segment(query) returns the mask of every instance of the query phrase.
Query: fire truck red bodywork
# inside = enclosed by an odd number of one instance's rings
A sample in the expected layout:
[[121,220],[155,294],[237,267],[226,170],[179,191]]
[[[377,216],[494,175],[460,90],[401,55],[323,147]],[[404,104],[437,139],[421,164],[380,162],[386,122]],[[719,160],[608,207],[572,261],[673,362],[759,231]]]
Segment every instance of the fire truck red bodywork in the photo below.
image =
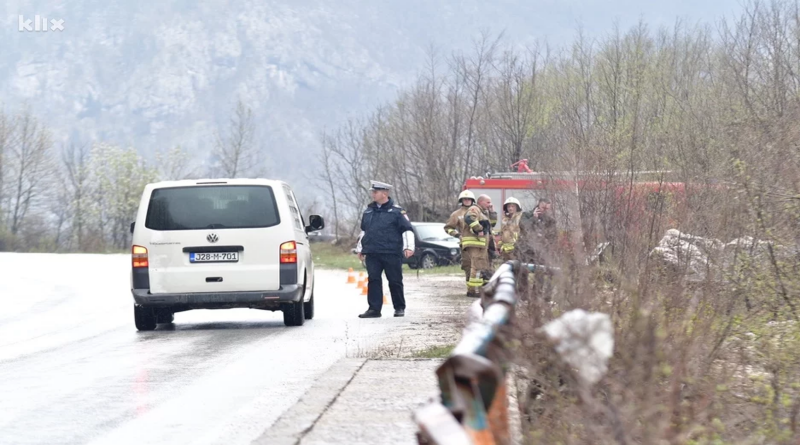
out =
[[[473,177],[466,181],[463,188],[473,191],[477,197],[482,194],[490,195],[497,213],[502,213],[502,203],[511,196],[520,200],[524,211],[533,210],[541,197],[550,198],[555,218],[559,223],[563,244],[571,237],[566,227],[579,228],[569,222],[580,222],[580,229],[586,243],[601,243],[604,237],[593,228],[602,226],[596,218],[614,218],[618,226],[624,226],[627,233],[633,235],[649,228],[653,212],[658,212],[660,228],[671,228],[677,225],[686,191],[684,183],[676,182],[642,181],[631,182],[598,180],[574,180],[559,178],[548,178],[542,173],[527,174],[515,172],[508,174],[497,174],[490,178]],[[602,205],[606,207],[606,212],[586,211],[593,205]],[[500,228],[502,218],[498,218],[496,229]]]

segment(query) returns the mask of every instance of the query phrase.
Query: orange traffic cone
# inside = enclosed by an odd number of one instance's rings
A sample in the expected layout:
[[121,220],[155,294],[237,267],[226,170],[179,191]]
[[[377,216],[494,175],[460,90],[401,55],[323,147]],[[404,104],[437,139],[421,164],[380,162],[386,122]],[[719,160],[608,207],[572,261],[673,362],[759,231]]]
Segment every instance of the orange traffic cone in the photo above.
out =
[[362,279],[358,281],[358,287],[360,288],[362,287],[366,288],[367,286],[367,281],[366,279]]
[[348,273],[347,284],[351,284],[356,283],[356,278],[355,276],[352,268],[349,268]]
[[365,276],[364,272],[359,272],[359,276],[358,274],[359,279],[364,279],[365,277]]
[[361,295],[368,295],[368,287],[366,286],[364,286],[360,289],[362,290]]

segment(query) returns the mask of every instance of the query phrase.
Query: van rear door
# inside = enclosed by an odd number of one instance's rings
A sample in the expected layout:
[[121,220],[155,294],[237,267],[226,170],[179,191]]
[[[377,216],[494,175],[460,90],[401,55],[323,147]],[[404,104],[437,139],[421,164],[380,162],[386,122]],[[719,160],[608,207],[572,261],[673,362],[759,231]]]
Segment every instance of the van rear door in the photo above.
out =
[[273,188],[263,185],[200,185],[154,189],[151,195],[143,226],[146,232],[151,293],[181,293],[279,290],[280,286],[280,266],[281,220]]

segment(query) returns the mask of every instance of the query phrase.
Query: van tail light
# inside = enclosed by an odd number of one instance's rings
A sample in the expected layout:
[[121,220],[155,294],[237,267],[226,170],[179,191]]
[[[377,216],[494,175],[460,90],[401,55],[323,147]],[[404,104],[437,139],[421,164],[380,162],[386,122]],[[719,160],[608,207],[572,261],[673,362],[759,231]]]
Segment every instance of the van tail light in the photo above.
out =
[[280,263],[297,263],[297,246],[295,241],[290,241],[284,243],[280,245]]
[[132,246],[132,268],[145,268],[149,266],[148,259],[148,251],[145,247],[139,246]]

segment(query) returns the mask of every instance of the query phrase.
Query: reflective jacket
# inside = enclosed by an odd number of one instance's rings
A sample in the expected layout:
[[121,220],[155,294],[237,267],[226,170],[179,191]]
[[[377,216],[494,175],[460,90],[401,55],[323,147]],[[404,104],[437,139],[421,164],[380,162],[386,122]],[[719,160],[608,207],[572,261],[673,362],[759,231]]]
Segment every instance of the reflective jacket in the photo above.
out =
[[520,213],[516,213],[512,216],[504,216],[500,234],[501,234],[500,249],[503,252],[509,252],[513,251],[519,238],[519,224],[522,214]]
[[497,222],[498,215],[496,211],[483,210],[484,215],[486,216],[490,223],[492,227],[496,226]]
[[459,229],[460,227],[460,223],[463,219],[467,212],[468,207],[462,206],[452,213],[445,224],[444,229],[450,236],[460,237],[461,233]]
[[[467,208],[463,219],[459,220],[458,229],[461,234],[461,244],[462,248],[478,247],[481,248],[488,248],[488,236],[491,236],[491,227],[488,219],[484,214],[478,205],[473,205]],[[477,235],[482,232],[484,235]]]

